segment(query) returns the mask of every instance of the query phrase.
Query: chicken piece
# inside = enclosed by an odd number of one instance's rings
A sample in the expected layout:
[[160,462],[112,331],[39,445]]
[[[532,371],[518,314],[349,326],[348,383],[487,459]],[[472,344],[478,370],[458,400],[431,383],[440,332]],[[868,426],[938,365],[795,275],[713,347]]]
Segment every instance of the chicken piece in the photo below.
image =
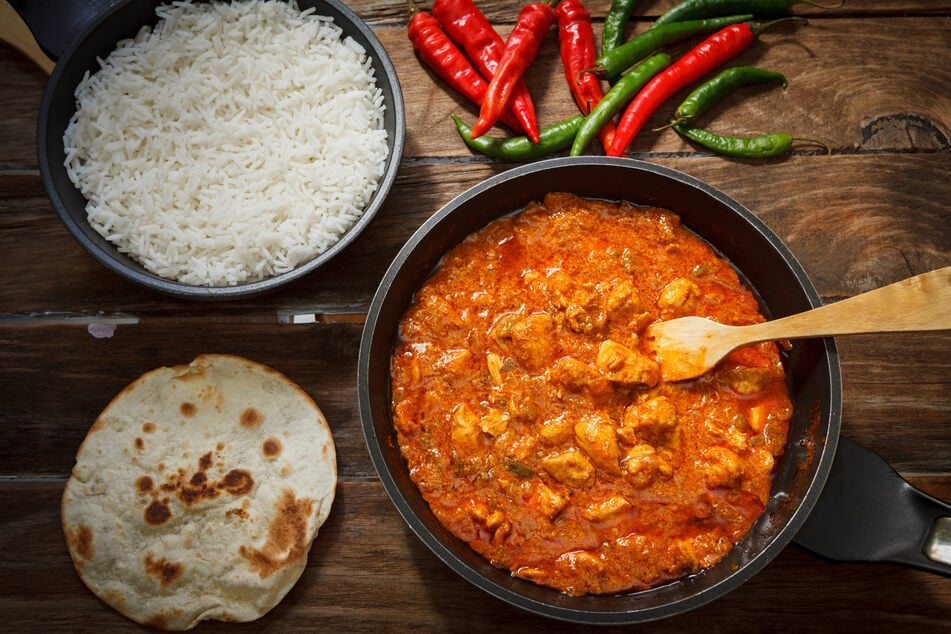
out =
[[718,416],[709,417],[703,421],[703,430],[709,437],[707,444],[716,444],[721,445],[737,453],[741,453],[749,448],[752,430],[747,417],[741,409],[731,404],[721,403],[721,409]]
[[738,454],[724,447],[715,446],[702,450],[703,468],[706,475],[706,480],[709,487],[714,488],[733,485],[743,473],[743,466]]
[[583,305],[572,303],[565,310],[566,325],[573,331],[580,333],[591,333],[603,328],[606,321],[606,315],[595,306],[590,307]]
[[496,528],[504,523],[505,519],[505,514],[499,510],[495,510],[488,514],[485,519],[484,523],[487,528],[492,529]]
[[519,321],[520,317],[517,313],[503,313],[495,320],[490,329],[490,334],[496,341],[510,340],[513,326]]
[[667,546],[667,552],[670,558],[669,565],[665,567],[668,573],[677,574],[681,574],[685,571],[690,572],[698,572],[702,566],[701,558],[696,544],[693,539],[689,538],[671,539]]
[[512,528],[511,522],[507,518],[504,512],[500,510],[495,510],[488,513],[484,518],[483,523],[486,528],[492,532],[492,543],[497,544],[501,543],[511,532]]
[[692,281],[686,278],[676,278],[668,284],[662,290],[656,302],[658,308],[669,310],[689,311],[695,299],[701,295],[699,287]]
[[568,503],[568,498],[560,494],[543,482],[538,482],[530,503],[538,509],[547,518],[552,519],[562,511]]
[[595,468],[582,452],[575,449],[570,449],[563,452],[549,456],[542,460],[541,465],[544,470],[559,483],[574,487],[581,487],[591,482],[595,475]]
[[655,361],[640,353],[612,340],[606,340],[600,345],[595,364],[610,381],[626,385],[644,385],[650,387],[656,385],[660,378],[659,367]]
[[618,444],[615,426],[611,420],[593,416],[576,423],[574,428],[576,441],[579,446],[597,467],[611,474],[619,474],[620,449]]
[[777,401],[773,400],[757,403],[751,406],[747,412],[746,418],[750,427],[754,432],[759,433],[772,421],[788,421],[792,415],[792,406],[788,399],[784,398]]
[[771,473],[775,464],[775,459],[771,452],[765,447],[761,445],[751,448],[748,460],[748,464],[762,473],[766,474]]
[[551,445],[560,445],[570,440],[574,435],[573,424],[563,416],[556,419],[546,421],[538,428],[538,435],[542,440]]
[[596,291],[592,284],[579,284],[564,270],[558,269],[551,273],[545,280],[545,290],[548,301],[552,309],[563,312],[563,321],[559,314],[559,323],[576,332],[583,333],[591,332],[603,326],[606,320],[606,316],[601,309]]
[[741,453],[749,449],[750,445],[750,435],[745,431],[735,426],[731,426],[721,432],[722,440],[726,447],[737,453]]
[[768,386],[772,379],[772,375],[769,369],[760,367],[739,366],[729,370],[726,374],[726,379],[731,389],[741,395],[748,396],[761,392]]
[[554,355],[554,335],[555,331],[553,319],[547,313],[535,313],[518,320],[511,327],[509,333],[513,346],[512,353],[519,362],[530,370],[539,370],[549,365]]
[[549,274],[545,279],[545,285],[549,301],[556,307],[560,309],[566,308],[569,304],[574,283],[569,274],[562,269],[558,269]]
[[582,516],[591,521],[604,521],[612,517],[629,510],[632,506],[631,502],[619,495],[614,495],[593,502],[587,505],[582,511]]
[[[566,568],[572,571],[581,571],[580,579],[592,579],[592,583],[597,583],[596,581],[603,573],[605,566],[604,561],[596,554],[581,550],[573,550],[564,553],[557,558],[556,563],[557,566]],[[586,588],[570,589],[565,590],[570,594],[573,592],[583,594]]]
[[564,386],[570,390],[579,391],[591,382],[601,377],[597,369],[571,356],[567,356],[556,360],[546,372],[546,380],[550,383]]
[[469,507],[468,511],[470,516],[475,520],[485,525],[485,523],[490,513],[490,509],[484,502],[473,500],[469,501]]
[[469,374],[472,355],[471,351],[467,349],[450,349],[441,354],[429,371],[446,377],[461,378]]
[[620,439],[629,444],[634,444],[638,441],[645,441],[655,445],[662,444],[672,437],[677,425],[677,412],[673,404],[664,396],[658,396],[638,404],[629,406],[625,409],[622,420],[622,426],[618,432]]
[[596,368],[571,356],[557,359],[546,372],[545,377],[548,382],[556,386],[561,386],[573,392],[580,392],[586,388],[590,395],[597,398],[610,395],[613,391],[611,383]]
[[453,444],[461,450],[469,450],[478,448],[481,438],[480,417],[474,412],[464,403],[461,403],[452,410],[451,419],[451,436]]
[[487,412],[479,418],[478,423],[480,429],[484,432],[492,436],[497,436],[505,431],[508,427],[511,416],[506,412],[494,409],[490,407]]
[[502,375],[503,362],[501,357],[497,353],[489,352],[486,356],[486,360],[488,371],[494,385],[501,385],[503,380]]
[[627,322],[637,315],[643,312],[643,302],[634,285],[628,280],[616,283],[607,294],[604,303],[605,312],[609,321],[620,322]]
[[665,455],[659,452],[651,445],[643,443],[635,446],[628,450],[622,460],[622,467],[627,478],[635,487],[643,488],[651,484],[658,477],[670,477],[673,471],[671,464]]

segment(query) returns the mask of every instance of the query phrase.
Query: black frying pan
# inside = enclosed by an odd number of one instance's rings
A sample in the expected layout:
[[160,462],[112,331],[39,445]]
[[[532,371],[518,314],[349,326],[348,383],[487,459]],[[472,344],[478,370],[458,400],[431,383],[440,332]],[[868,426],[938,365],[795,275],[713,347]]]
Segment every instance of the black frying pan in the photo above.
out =
[[[552,618],[588,624],[623,624],[665,618],[700,606],[741,585],[793,541],[832,559],[891,561],[951,575],[951,561],[927,557],[926,550],[939,554],[951,541],[940,527],[951,519],[950,507],[912,488],[876,456],[841,437],[841,379],[833,339],[797,341],[785,360],[795,410],[785,455],[778,464],[772,494],[764,513],[724,561],[701,573],[652,590],[608,596],[571,597],[511,576],[491,565],[441,526],[411,481],[397,445],[390,417],[389,357],[398,336],[397,325],[414,292],[452,246],[488,222],[555,191],[662,207],[679,213],[683,223],[727,257],[758,294],[766,317],[777,318],[819,306],[821,301],[806,274],[785,245],[752,213],[709,185],[672,170],[628,159],[586,157],[553,159],[513,169],[481,183],[458,197],[429,219],[404,246],[385,275],[371,305],[361,345],[358,367],[359,405],[368,448],[385,487],[402,516],[422,541],[446,564],[476,586],[513,605]],[[852,491],[854,481],[862,483],[867,495]]]
[[266,279],[228,287],[197,287],[158,277],[118,250],[88,224],[85,210],[86,200],[71,182],[64,166],[63,134],[75,110],[74,91],[86,72],[93,73],[99,69],[97,58],[106,58],[122,39],[134,37],[142,27],[156,24],[155,8],[161,0],[71,0],[67,3],[50,0],[10,0],[10,4],[21,15],[43,51],[57,62],[45,91],[38,120],[37,142],[41,176],[54,209],[72,236],[105,267],[133,283],[170,295],[189,299],[220,300],[259,295],[310,273],[347,247],[372,220],[395,182],[404,145],[405,119],[401,88],[394,68],[382,45],[370,29],[344,4],[336,0],[297,0],[301,9],[315,7],[319,14],[331,17],[344,33],[362,45],[371,58],[376,79],[385,101],[384,126],[388,134],[389,154],[386,167],[376,191],[359,220],[333,245],[320,255],[289,272]]

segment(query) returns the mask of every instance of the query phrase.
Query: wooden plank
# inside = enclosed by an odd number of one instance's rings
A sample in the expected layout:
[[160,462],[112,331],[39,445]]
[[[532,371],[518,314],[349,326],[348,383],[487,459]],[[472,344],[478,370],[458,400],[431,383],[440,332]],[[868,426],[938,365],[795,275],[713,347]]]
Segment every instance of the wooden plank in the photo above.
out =
[[[366,449],[357,404],[356,367],[361,324],[325,324],[285,326],[202,321],[148,319],[137,325],[119,326],[111,338],[94,339],[82,326],[0,328],[0,349],[4,350],[0,367],[0,385],[4,385],[4,443],[0,443],[0,477],[48,476],[65,477],[71,470],[78,447],[97,415],[125,385],[154,367],[187,363],[201,353],[239,354],[271,366],[295,381],[316,400],[328,419],[337,445],[339,473],[348,479],[375,475]],[[926,472],[951,463],[951,398],[951,332],[840,338],[838,347],[844,386],[843,433],[876,451],[901,471]]]
[[[818,2],[828,8],[815,7],[805,3],[799,3],[792,6],[789,13],[814,19],[828,19],[844,17],[887,18],[897,15],[941,15],[951,11],[951,4],[946,0],[845,0],[841,2],[830,0]],[[358,14],[374,26],[386,26],[406,23],[406,3],[402,0],[377,0],[369,3],[362,3],[357,10]],[[477,0],[476,4],[493,24],[509,24],[515,21],[521,4],[503,0]],[[641,1],[637,3],[631,17],[633,23],[649,23],[676,4],[678,0]],[[601,22],[611,6],[611,0],[587,0],[583,3],[596,23]],[[430,0],[416,3],[417,8],[430,10],[434,2]]]
[[[251,627],[254,631],[306,632],[327,629],[352,632],[424,631],[521,632],[531,629],[560,632],[589,630],[545,619],[513,607],[472,586],[439,561],[405,525],[377,481],[343,481],[339,486],[332,512],[312,548],[306,571],[281,604]],[[854,631],[854,624],[872,622],[884,631],[939,631],[951,618],[951,582],[939,576],[883,564],[830,564],[795,546],[790,546],[756,576],[726,596],[691,612],[650,624],[651,631],[680,632],[714,626],[719,631],[746,631],[753,623],[758,631],[787,631],[793,622],[797,631]],[[59,524],[60,482],[25,484],[0,482],[0,505],[18,511],[0,516],[0,546],[5,554],[0,584],[0,613],[4,614],[3,630],[13,632],[34,631],[106,632],[127,631],[132,624],[88,592],[72,569]],[[209,632],[233,632],[236,626],[210,622],[199,629]],[[946,479],[942,491],[951,496],[951,486]]]
[[[951,97],[941,87],[951,82],[951,66],[931,63],[928,51],[951,50],[951,28],[935,28],[928,18],[897,18],[880,21],[873,30],[866,21],[847,19],[815,21],[806,26],[777,26],[728,65],[755,65],[786,74],[789,88],[757,87],[737,91],[697,123],[724,134],[747,135],[781,131],[822,141],[839,154],[867,150],[948,151],[951,126]],[[449,115],[456,113],[471,124],[479,112],[431,74],[424,78],[418,75],[424,71],[401,30],[392,28],[379,34],[400,72],[408,113],[408,129],[432,130],[427,134],[413,136],[407,150],[414,156],[441,157],[465,155]],[[558,53],[557,37],[547,38],[527,77],[542,126],[578,113],[568,91]],[[657,154],[697,152],[673,131],[651,132],[664,125],[689,90],[682,90],[654,114],[629,149],[630,155],[647,158]],[[507,136],[505,130],[496,130],[494,136]],[[588,152],[601,153],[595,143]]]
[[[787,244],[806,269],[821,293],[831,299],[852,295],[927,270],[951,264],[951,228],[945,220],[947,154],[796,156],[782,161],[751,164],[710,157],[655,158],[655,162],[705,180],[759,215]],[[9,279],[29,279],[31,283],[0,286],[0,313],[27,313],[35,311],[94,311],[167,314],[168,299],[132,286],[98,264],[74,242],[53,213],[37,175],[0,175],[0,265]],[[325,268],[272,295],[250,301],[236,301],[221,305],[175,301],[175,314],[224,318],[239,314],[259,320],[271,319],[279,308],[335,307],[341,310],[365,310],[391,260],[416,229],[450,199],[480,181],[509,167],[475,162],[447,167],[439,162],[408,162],[402,166],[394,192],[364,234]],[[840,174],[854,174],[856,178],[843,181]]]
[[[766,34],[751,49],[735,60],[735,64],[761,65],[788,75],[789,89],[749,89],[729,98],[705,118],[705,125],[727,134],[750,134],[781,130],[821,140],[842,154],[866,150],[948,150],[951,125],[951,96],[939,87],[951,83],[951,65],[932,63],[929,51],[951,50],[951,28],[934,28],[934,18],[901,17],[878,21],[872,30],[864,20],[847,18],[817,21],[805,27],[780,26]],[[471,157],[456,133],[449,117],[454,112],[473,122],[478,112],[426,70],[416,58],[403,28],[382,28],[377,32],[399,72],[407,109],[407,157]],[[0,74],[15,82],[0,122],[0,137],[9,140],[0,150],[0,168],[36,168],[35,125],[46,77],[11,49],[0,46]],[[565,84],[556,37],[548,37],[527,78],[543,125],[577,113]],[[692,153],[696,152],[672,131],[652,134],[651,130],[664,124],[685,93],[680,93],[651,119],[630,149],[637,157],[658,153]]]

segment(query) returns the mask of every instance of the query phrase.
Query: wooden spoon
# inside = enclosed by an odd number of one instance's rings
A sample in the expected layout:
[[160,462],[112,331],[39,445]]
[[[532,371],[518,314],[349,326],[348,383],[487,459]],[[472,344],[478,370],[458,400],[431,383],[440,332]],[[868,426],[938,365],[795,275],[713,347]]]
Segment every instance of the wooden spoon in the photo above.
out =
[[700,317],[685,317],[651,324],[645,334],[645,347],[657,358],[663,380],[672,381],[694,378],[709,370],[734,349],[757,342],[850,334],[951,329],[951,266],[926,273],[821,307],[772,321],[746,326],[728,326]]
[[52,71],[55,64],[40,48],[26,24],[10,4],[5,0],[0,2],[0,41],[8,43],[25,55],[49,75]]

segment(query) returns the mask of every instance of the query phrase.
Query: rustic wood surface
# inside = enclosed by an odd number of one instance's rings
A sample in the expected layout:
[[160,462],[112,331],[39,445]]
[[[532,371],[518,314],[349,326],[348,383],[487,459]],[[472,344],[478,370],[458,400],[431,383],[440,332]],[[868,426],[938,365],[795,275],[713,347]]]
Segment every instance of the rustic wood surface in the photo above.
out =
[[[334,509],[312,550],[307,571],[286,599],[260,621],[239,627],[203,623],[196,631],[444,631],[585,630],[522,612],[483,593],[452,573],[407,528],[388,499],[369,459],[357,411],[355,376],[362,317],[389,261],[412,232],[444,203],[482,179],[515,166],[471,154],[455,134],[447,115],[458,112],[472,121],[478,113],[421,66],[406,37],[405,0],[353,0],[349,5],[373,26],[398,70],[408,111],[406,149],[395,189],[373,224],[335,263],[269,296],[212,305],[171,299],[132,286],[102,268],[73,241],[57,219],[41,185],[35,143],[37,115],[47,76],[17,51],[0,43],[0,407],[0,625],[3,631],[126,631],[136,627],[86,591],[72,568],[59,525],[59,499],[80,442],[97,414],[125,384],[157,365],[183,363],[204,352],[238,353],[270,365],[290,376],[315,398],[328,417],[337,443],[340,479]],[[677,169],[710,182],[760,216],[793,249],[825,301],[833,301],[951,263],[951,1],[848,0],[839,8],[825,11],[800,4],[792,12],[809,17],[809,25],[777,27],[736,61],[782,71],[790,79],[788,90],[750,90],[727,100],[709,115],[710,128],[737,133],[784,130],[827,142],[831,155],[805,146],[786,158],[761,162],[725,159],[698,151],[671,132],[651,133],[665,118],[656,116],[630,148],[630,156]],[[889,565],[829,563],[791,545],[754,578],[725,597],[691,612],[643,627],[655,631],[939,631],[951,625],[951,579]],[[838,341],[844,380],[843,434],[881,454],[908,480],[938,498],[951,501],[951,333],[843,337]],[[556,38],[550,34],[528,78],[543,124],[574,114],[558,57]],[[50,324],[49,315],[132,314],[140,323],[120,326],[110,338],[93,338],[84,326]],[[479,4],[504,35],[510,30],[520,3],[486,0]],[[641,1],[628,30],[639,33],[672,2]],[[325,315],[317,324],[287,326],[278,317],[294,310]],[[588,0],[597,33],[611,1]]]

